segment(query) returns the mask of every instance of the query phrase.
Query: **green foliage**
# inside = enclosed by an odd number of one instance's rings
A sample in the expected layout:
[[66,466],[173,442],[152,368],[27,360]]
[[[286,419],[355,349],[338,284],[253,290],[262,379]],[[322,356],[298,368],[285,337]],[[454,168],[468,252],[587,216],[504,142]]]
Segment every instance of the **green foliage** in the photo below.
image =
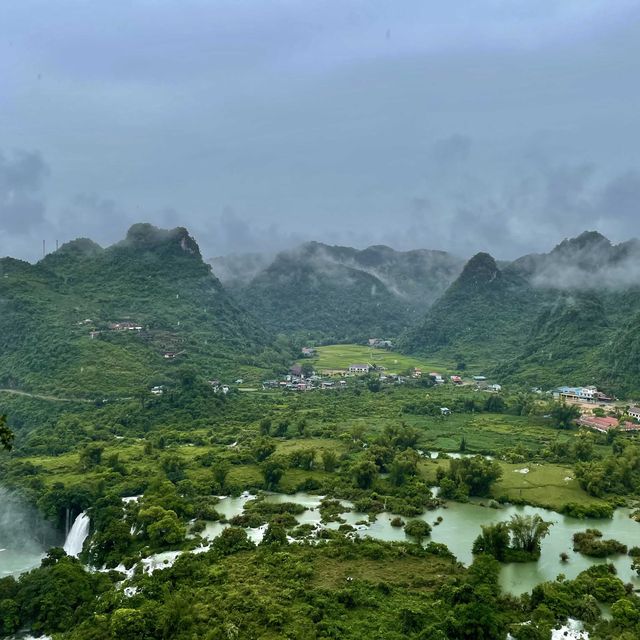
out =
[[11,450],[13,444],[14,436],[13,432],[8,428],[6,420],[6,416],[0,414],[0,448],[7,450]]
[[573,534],[573,546],[574,550],[585,555],[593,557],[601,558],[616,554],[623,554],[627,553],[627,546],[615,540],[603,540],[601,531],[595,529],[587,529],[586,531]]
[[502,469],[496,461],[486,459],[481,456],[474,456],[466,458],[449,460],[449,468],[444,474],[440,482],[440,486],[446,479],[445,486],[446,497],[458,494],[462,495],[485,496],[489,495],[492,484],[502,476]]
[[421,543],[424,538],[430,535],[432,529],[430,525],[423,520],[411,520],[405,524],[404,530],[406,535],[412,538],[419,544]]
[[579,407],[576,405],[563,402],[559,402],[554,404],[550,412],[550,414],[555,426],[560,429],[570,429],[580,415]]

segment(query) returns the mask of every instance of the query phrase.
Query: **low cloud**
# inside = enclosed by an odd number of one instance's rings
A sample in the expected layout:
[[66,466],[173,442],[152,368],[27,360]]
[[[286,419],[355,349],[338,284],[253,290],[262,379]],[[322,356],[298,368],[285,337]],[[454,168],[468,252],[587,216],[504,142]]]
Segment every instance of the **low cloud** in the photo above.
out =
[[19,150],[9,154],[5,154],[0,151],[0,232],[19,236],[28,234],[36,227],[45,223],[45,205],[42,191],[45,178],[49,173],[49,169],[39,152]]

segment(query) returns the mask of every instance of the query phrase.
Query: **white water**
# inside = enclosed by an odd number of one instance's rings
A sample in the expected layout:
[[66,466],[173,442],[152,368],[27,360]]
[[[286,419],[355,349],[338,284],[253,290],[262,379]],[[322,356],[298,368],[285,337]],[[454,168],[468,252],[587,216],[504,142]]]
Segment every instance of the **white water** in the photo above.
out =
[[78,557],[82,550],[85,541],[89,533],[90,520],[86,513],[87,512],[81,512],[75,520],[71,529],[68,534],[63,547],[65,552],[70,556]]

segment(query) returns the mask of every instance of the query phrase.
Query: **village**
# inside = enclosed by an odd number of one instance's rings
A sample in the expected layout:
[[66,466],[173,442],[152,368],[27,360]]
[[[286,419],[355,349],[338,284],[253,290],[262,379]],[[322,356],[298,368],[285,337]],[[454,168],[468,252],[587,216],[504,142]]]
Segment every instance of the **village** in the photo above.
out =
[[[345,390],[356,378],[367,377],[381,385],[398,385],[422,383],[424,387],[447,385],[472,388],[477,391],[497,393],[502,391],[501,384],[490,382],[484,375],[475,375],[465,378],[457,374],[446,375],[436,371],[423,372],[420,367],[413,367],[401,373],[390,372],[385,365],[368,362],[354,362],[343,368],[315,368],[310,362],[294,363],[287,373],[278,379],[269,379],[261,382],[262,391],[281,390],[296,392]],[[640,432],[640,405],[623,405],[594,386],[562,386],[547,392],[535,387],[532,392],[547,396],[551,395],[554,399],[578,407],[580,414],[576,421],[577,426],[603,433],[615,430],[635,433]],[[143,332],[143,326],[139,323],[131,321],[108,322],[106,329],[110,332]],[[233,388],[249,390],[241,387],[245,380],[238,379],[232,384],[213,379],[208,381],[216,393],[227,394]],[[371,337],[366,344],[372,354],[374,350],[391,351],[394,346],[391,340]],[[315,358],[317,354],[317,347],[303,346],[300,351],[304,360]],[[90,338],[95,339],[102,331],[96,331],[93,320],[87,319],[77,324],[91,327]],[[162,351],[163,360],[172,360],[184,354],[184,351]],[[160,396],[165,392],[164,386],[154,386],[150,390],[151,395]],[[451,411],[446,407],[441,407],[442,416],[450,415]]]

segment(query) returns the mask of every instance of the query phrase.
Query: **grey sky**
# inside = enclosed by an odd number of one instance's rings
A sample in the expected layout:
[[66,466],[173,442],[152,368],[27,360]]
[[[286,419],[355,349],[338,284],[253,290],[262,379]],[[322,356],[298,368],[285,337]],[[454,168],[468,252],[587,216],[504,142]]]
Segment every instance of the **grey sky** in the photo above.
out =
[[48,244],[86,235],[105,245],[119,239],[133,221],[149,221],[164,226],[187,225],[207,255],[281,248],[309,238],[361,246],[383,242],[398,248],[443,248],[465,256],[484,248],[502,259],[549,248],[564,237],[595,228],[617,242],[635,235],[640,204],[640,2],[632,0],[459,0],[453,4],[428,0],[179,0],[41,1],[0,2],[0,254],[35,259],[45,237]]

